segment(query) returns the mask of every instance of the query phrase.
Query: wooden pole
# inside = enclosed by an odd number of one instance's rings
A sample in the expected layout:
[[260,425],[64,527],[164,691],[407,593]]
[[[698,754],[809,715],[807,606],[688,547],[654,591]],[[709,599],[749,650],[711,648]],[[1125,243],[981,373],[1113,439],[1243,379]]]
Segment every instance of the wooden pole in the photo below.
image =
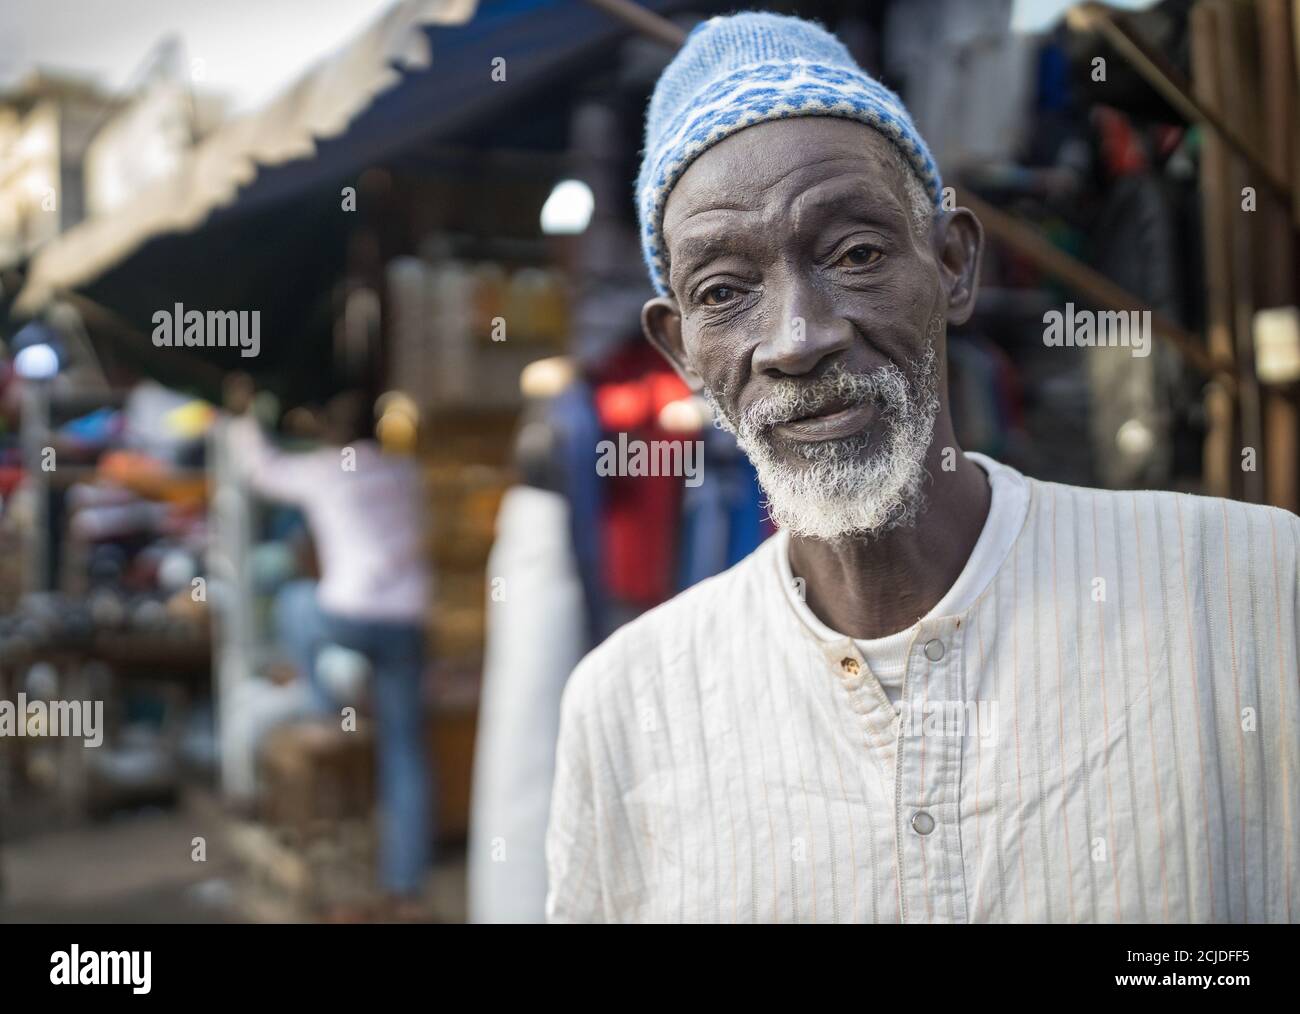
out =
[[680,47],[685,41],[687,34],[685,30],[657,13],[649,10],[630,0],[586,0],[589,4],[602,10],[646,36],[657,40],[675,49]]
[[[1233,465],[1237,487],[1243,500],[1254,503],[1263,502],[1265,457],[1261,392],[1255,367],[1253,331],[1258,273],[1255,267],[1255,244],[1259,212],[1244,210],[1246,187],[1257,184],[1256,167],[1225,141],[1225,173],[1220,194],[1226,229],[1222,235],[1206,235],[1207,242],[1221,242],[1229,251],[1231,278],[1231,314],[1236,360],[1238,425],[1240,440]],[[1254,56],[1256,24],[1252,11],[1233,0],[1215,0],[1219,31],[1213,36],[1217,54],[1216,98],[1211,104],[1230,118],[1240,139],[1257,151],[1260,100]],[[1257,199],[1273,197],[1271,188],[1257,188]],[[1247,468],[1246,448],[1254,454],[1253,468]]]
[[[1230,231],[1222,198],[1227,168],[1223,142],[1211,133],[1204,135],[1200,171],[1200,185],[1203,228],[1206,332],[1209,354],[1216,360],[1235,367],[1235,350],[1232,324],[1231,259],[1228,241]],[[1233,490],[1232,460],[1236,443],[1235,402],[1229,390],[1213,385],[1205,391],[1206,433],[1203,448],[1203,478],[1207,494],[1230,497]],[[1217,33],[1221,30],[1216,9],[1205,3],[1193,7],[1189,22],[1193,77],[1202,99],[1218,100]]]
[[148,335],[141,332],[117,313],[80,292],[67,291],[60,293],[60,298],[73,305],[90,329],[109,335],[110,339],[139,360],[157,364],[156,371],[161,378],[173,384],[192,385],[217,402],[226,371],[195,354],[184,352],[161,356]]
[[984,201],[963,188],[957,188],[957,200],[977,216],[988,235],[1018,252],[1046,272],[1099,307],[1114,310],[1151,310],[1152,331],[1159,337],[1171,343],[1194,369],[1231,387],[1232,376],[1226,362],[1216,360],[1205,351],[1197,337],[1094,269],[1054,246],[1036,230]]
[[[1290,176],[1296,154],[1297,122],[1300,116],[1296,92],[1296,67],[1289,0],[1260,0],[1257,6],[1262,127],[1265,155],[1277,176]],[[1267,503],[1295,512],[1300,510],[1300,417],[1294,390],[1264,387],[1265,497]],[[1260,195],[1258,242],[1260,269],[1259,302],[1267,308],[1297,303],[1295,235],[1285,215],[1286,208],[1267,193]]]

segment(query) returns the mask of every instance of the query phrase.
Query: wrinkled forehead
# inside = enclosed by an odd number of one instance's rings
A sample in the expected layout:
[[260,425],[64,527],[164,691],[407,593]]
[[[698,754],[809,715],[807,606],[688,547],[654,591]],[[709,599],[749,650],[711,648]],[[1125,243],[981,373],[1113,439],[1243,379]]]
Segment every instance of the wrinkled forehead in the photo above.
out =
[[748,213],[765,220],[780,217],[782,211],[811,211],[830,212],[853,205],[872,206],[885,219],[895,219],[900,228],[907,225],[905,171],[890,142],[874,129],[858,122],[830,117],[802,117],[759,124],[738,132],[709,149],[691,164],[668,197],[663,220],[663,230],[671,259],[676,239],[684,238],[692,221],[712,212]]

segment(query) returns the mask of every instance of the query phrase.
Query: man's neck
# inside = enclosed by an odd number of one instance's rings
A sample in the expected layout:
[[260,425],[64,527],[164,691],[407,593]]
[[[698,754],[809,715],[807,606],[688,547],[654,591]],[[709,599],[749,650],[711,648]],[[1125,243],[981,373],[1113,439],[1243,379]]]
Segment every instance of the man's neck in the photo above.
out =
[[933,480],[926,490],[927,505],[915,523],[875,536],[849,538],[832,543],[814,539],[792,538],[790,542],[790,564],[795,575],[804,579],[806,602],[815,615],[834,630],[857,639],[875,639],[906,629],[937,605],[959,577],[978,540],[991,506],[991,490],[985,471],[957,451],[954,471],[942,470],[943,447],[957,448],[954,440],[935,438],[927,460],[927,469]]

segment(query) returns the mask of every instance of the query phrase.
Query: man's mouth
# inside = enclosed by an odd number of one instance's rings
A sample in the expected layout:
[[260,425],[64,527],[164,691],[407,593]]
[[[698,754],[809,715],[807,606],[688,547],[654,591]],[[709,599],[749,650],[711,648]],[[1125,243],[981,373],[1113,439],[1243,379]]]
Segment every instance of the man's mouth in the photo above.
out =
[[841,402],[829,403],[814,411],[798,418],[773,425],[772,432],[782,438],[799,442],[816,442],[850,437],[864,430],[875,416],[875,405],[871,400],[849,404]]

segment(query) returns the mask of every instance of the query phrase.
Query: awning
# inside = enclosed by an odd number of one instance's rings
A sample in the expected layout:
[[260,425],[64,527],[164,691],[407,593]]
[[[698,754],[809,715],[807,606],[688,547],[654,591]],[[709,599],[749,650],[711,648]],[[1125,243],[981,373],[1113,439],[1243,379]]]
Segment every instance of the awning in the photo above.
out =
[[316,66],[267,107],[227,123],[194,147],[179,171],[149,187],[113,213],[81,222],[42,248],[32,260],[26,284],[15,303],[15,312],[28,315],[41,309],[56,292],[83,284],[130,254],[155,235],[195,229],[217,209],[230,205],[260,170],[313,156],[320,141],[342,135],[358,114],[402,80],[406,72],[428,68],[434,59],[426,26],[462,25],[474,15],[478,0],[403,0],[332,58]]

